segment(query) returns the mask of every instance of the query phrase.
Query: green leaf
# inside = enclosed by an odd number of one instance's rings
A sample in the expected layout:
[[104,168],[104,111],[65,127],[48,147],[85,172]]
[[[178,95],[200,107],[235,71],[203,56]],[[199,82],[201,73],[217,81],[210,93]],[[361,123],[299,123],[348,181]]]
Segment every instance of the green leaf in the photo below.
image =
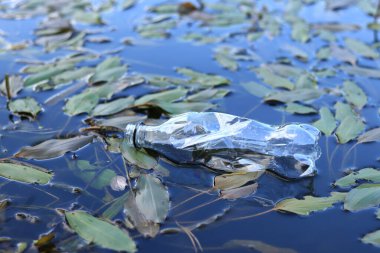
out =
[[377,230],[377,231],[370,233],[367,234],[362,238],[361,239],[362,242],[367,244],[371,244],[378,247],[380,246],[380,230]]
[[349,116],[343,119],[343,120],[338,127],[335,133],[338,139],[339,143],[343,144],[348,142],[354,139],[360,135],[364,130],[365,129],[365,125],[359,117]]
[[343,201],[347,193],[332,192],[330,197],[321,197],[305,196],[304,199],[296,199],[294,198],[290,199],[286,199],[277,203],[274,209],[277,210],[289,212],[301,215],[308,215],[312,212],[317,211],[321,211],[333,206],[335,203]]
[[64,108],[64,112],[71,116],[77,115],[83,113],[90,113],[95,107],[98,103],[99,99],[98,95],[92,92],[83,92],[72,97],[67,101],[65,106]]
[[83,211],[74,211],[68,212],[68,210],[65,214],[66,219],[70,228],[74,230],[77,234],[89,243],[93,243],[101,247],[113,250],[120,251],[135,252],[137,251],[135,242],[133,240],[128,234],[127,232],[122,230],[118,227],[105,221],[98,219]]
[[147,220],[152,221],[156,223],[162,223],[167,216],[169,209],[169,194],[167,188],[163,185],[159,179],[149,174],[142,174],[137,181],[136,198],[136,204],[139,209],[144,215]]
[[343,177],[337,180],[334,184],[335,185],[341,187],[348,187],[354,185],[355,185],[358,180],[365,180],[377,183],[380,183],[380,171],[372,168],[365,168],[358,171],[356,171],[352,172],[346,176]]
[[355,117],[357,116],[352,109],[351,106],[345,103],[339,102],[338,102],[334,105],[335,111],[335,116],[336,120],[341,121],[342,121],[347,117]]
[[105,70],[99,71],[97,70],[95,74],[89,79],[90,83],[107,82],[113,82],[115,81],[124,75],[127,70],[127,67],[125,66],[118,66],[120,67],[116,67]]
[[132,8],[136,3],[136,0],[123,0],[122,3],[122,9],[125,10]]
[[126,109],[133,105],[134,101],[134,97],[130,96],[126,98],[121,98],[108,103],[99,104],[93,109],[92,114],[94,116],[102,116],[111,115],[117,113]]
[[41,160],[53,158],[61,156],[67,152],[77,150],[92,142],[94,136],[80,136],[66,139],[54,139],[46,141],[34,146],[23,147],[19,152],[14,155],[16,157]]
[[351,50],[356,53],[362,56],[369,58],[375,59],[380,57],[380,55],[377,51],[361,41],[354,39],[350,38],[346,38],[345,41],[346,46]]
[[129,191],[128,191],[121,196],[113,200],[111,205],[102,213],[102,217],[106,218],[107,219],[113,219],[123,208],[127,200],[130,193]]
[[257,180],[264,172],[263,171],[260,171],[256,172],[237,172],[220,175],[219,175],[214,178],[214,188],[221,190],[225,190],[237,188],[242,186],[251,181]]
[[220,53],[216,53],[214,57],[215,59],[222,67],[227,69],[231,71],[235,71],[238,70],[239,66],[237,61],[236,60],[232,58],[227,55]]
[[268,66],[264,66],[255,70],[256,73],[262,78],[263,82],[276,88],[285,88],[290,90],[294,89],[295,85],[290,81],[288,79],[275,74]]
[[294,40],[297,41],[304,43],[305,43],[310,39],[309,32],[309,26],[306,22],[302,21],[297,21],[299,22],[294,23],[292,27],[292,30],[291,35]]
[[301,104],[295,103],[288,103],[285,108],[285,111],[290,113],[297,114],[313,114],[318,112],[312,107],[308,106],[306,106]]
[[345,200],[344,207],[346,210],[353,211],[357,211],[368,208],[373,207],[374,207],[380,204],[380,184],[363,184],[351,190],[347,195]]
[[241,83],[242,86],[250,93],[255,96],[260,97],[264,97],[270,94],[272,90],[264,85],[254,82],[247,82],[245,83]]
[[151,94],[146,95],[139,98],[135,101],[135,105],[143,105],[147,103],[156,102],[172,102],[179,99],[183,98],[187,93],[187,90],[183,88],[178,88],[170,90],[169,90]]
[[24,87],[32,86],[33,85],[43,81],[48,80],[57,75],[69,69],[73,69],[74,68],[74,64],[64,64],[60,65],[48,67],[42,71],[38,73],[31,75],[28,76],[24,81]]
[[319,90],[313,89],[296,89],[298,90],[290,91],[276,91],[271,93],[264,98],[265,103],[266,102],[274,102],[272,101],[287,103],[294,102],[298,101],[303,102],[319,98],[322,94]]
[[327,108],[329,107],[322,107],[319,112],[320,116],[320,119],[313,123],[313,127],[314,126],[317,128],[327,136],[329,136],[332,134],[336,127],[336,123],[333,115],[329,109]]
[[209,100],[222,98],[226,96],[230,91],[226,89],[216,89],[210,88],[212,89],[207,89],[203,90],[191,95],[186,98],[186,101],[193,102],[200,102]]
[[[9,76],[9,82],[10,94],[9,94],[11,98],[15,97],[18,93],[23,87],[23,81],[21,77],[20,76],[12,75],[13,76]],[[5,78],[4,80],[0,86],[0,92],[4,95],[6,96],[7,95],[7,91],[5,83]]]
[[380,79],[380,72],[379,70],[374,68],[370,68],[355,66],[340,66],[340,69],[345,72],[351,75],[352,75],[366,76],[367,77]]
[[28,97],[29,98],[24,98],[13,100],[8,103],[8,107],[11,112],[15,114],[31,116],[31,117],[36,118],[37,114],[42,110],[41,106],[38,103],[34,98]]
[[85,77],[94,72],[94,69],[89,67],[84,67],[80,68],[73,70],[66,71],[57,75],[56,75],[52,78],[52,82],[57,85],[59,84],[63,84],[68,83],[72,81],[78,80]]
[[17,181],[21,182],[35,184],[33,183],[42,184],[46,184],[50,181],[53,176],[53,174],[43,169],[36,166],[25,163],[22,163],[11,160],[7,160],[0,162],[0,176],[8,179]]
[[177,68],[176,71],[180,74],[184,75],[190,78],[190,82],[193,83],[198,84],[204,87],[211,87],[216,86],[229,84],[231,82],[226,78],[218,75],[206,74],[202,73],[186,68]]
[[141,168],[148,169],[154,169],[157,165],[157,160],[142,150],[139,150],[135,148],[128,146],[128,145],[124,140],[121,145],[121,151],[124,158],[129,162]]
[[347,101],[355,106],[359,109],[362,109],[365,105],[367,102],[367,97],[363,90],[356,84],[353,82],[349,81],[345,81],[343,84],[343,88],[344,96]]
[[369,130],[358,137],[358,143],[365,143],[369,142],[380,141],[380,127]]
[[88,12],[82,11],[76,11],[73,16],[76,21],[88,24],[97,24],[99,25],[104,24],[104,23],[99,13],[95,12],[87,11]]
[[223,244],[223,248],[230,248],[241,247],[246,248],[262,253],[296,253],[298,252],[294,250],[289,248],[279,248],[263,242],[254,240],[235,240],[235,239],[227,242]]
[[215,105],[210,103],[202,102],[180,102],[172,103],[158,102],[155,104],[171,115],[180,114],[193,111],[196,112],[201,112],[206,111],[215,107]]

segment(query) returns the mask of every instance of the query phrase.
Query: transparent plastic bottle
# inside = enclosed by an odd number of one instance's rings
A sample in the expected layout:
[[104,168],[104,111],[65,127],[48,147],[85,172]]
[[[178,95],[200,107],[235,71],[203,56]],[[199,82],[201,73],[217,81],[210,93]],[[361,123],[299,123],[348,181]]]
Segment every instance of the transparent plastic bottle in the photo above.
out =
[[153,150],[178,164],[201,164],[213,169],[227,171],[247,171],[270,170],[281,176],[289,178],[296,178],[313,175],[315,171],[315,161],[320,157],[320,150],[318,143],[320,131],[311,125],[294,123],[278,126],[272,126],[250,119],[222,113],[210,112],[199,113],[195,112],[188,112],[174,117],[159,125],[145,125],[141,123],[131,123],[126,126],[125,133],[126,142],[131,146]]

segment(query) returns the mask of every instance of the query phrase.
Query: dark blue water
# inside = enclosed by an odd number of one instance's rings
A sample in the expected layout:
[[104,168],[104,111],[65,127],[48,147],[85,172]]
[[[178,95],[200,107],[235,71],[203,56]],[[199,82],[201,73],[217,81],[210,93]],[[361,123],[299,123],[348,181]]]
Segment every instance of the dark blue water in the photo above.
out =
[[[250,252],[249,248],[221,249],[222,244],[232,239],[247,240],[258,240],[278,247],[291,248],[299,252],[311,253],[332,252],[378,252],[378,248],[360,242],[359,238],[365,234],[380,228],[380,221],[375,220],[374,209],[353,213],[344,212],[340,204],[324,212],[315,213],[307,217],[274,212],[239,221],[228,221],[234,218],[262,212],[268,209],[254,198],[231,201],[221,200],[189,213],[180,215],[187,210],[216,199],[216,194],[206,194],[172,210],[163,228],[175,226],[176,222],[186,225],[190,221],[202,220],[215,214],[230,206],[230,210],[219,220],[203,228],[193,231],[206,252]],[[218,102],[218,111],[247,117],[270,124],[281,124],[287,122],[312,122],[318,119],[318,115],[302,116],[282,112],[269,105],[263,104],[260,99],[247,93],[238,83],[246,81],[259,81],[258,77],[245,67],[260,66],[259,62],[243,63],[240,71],[232,72],[223,69],[212,59],[213,45],[197,45],[175,39],[185,32],[186,27],[174,29],[172,37],[166,40],[148,40],[138,37],[132,28],[144,14],[145,5],[151,5],[158,1],[142,1],[134,8],[127,11],[113,10],[103,15],[107,25],[117,30],[101,33],[111,38],[113,42],[105,44],[87,43],[86,48],[100,52],[122,47],[121,53],[117,53],[129,67],[129,72],[176,76],[174,67],[189,67],[202,72],[219,74],[230,79],[232,93]],[[100,214],[106,192],[92,189],[69,170],[69,163],[76,163],[72,152],[63,157],[46,161],[30,161],[35,164],[56,172],[52,184],[45,186],[32,186],[0,179],[0,198],[11,198],[11,206],[0,214],[0,236],[7,236],[15,239],[9,244],[0,244],[4,250],[15,242],[24,241],[30,243],[40,235],[49,231],[55,231],[57,239],[53,241],[57,245],[75,236],[65,229],[62,216],[57,215],[56,209],[82,208]],[[286,197],[301,197],[305,195],[326,196],[333,190],[332,183],[343,175],[343,171],[348,168],[378,167],[380,144],[374,143],[356,146],[349,155],[344,157],[353,144],[337,145],[336,138],[321,136],[322,157],[317,161],[318,175],[311,179],[295,182],[289,182],[267,175],[261,180],[257,196],[275,202]],[[11,156],[23,146],[32,145],[57,136],[70,136],[78,133],[78,129],[84,126],[83,116],[67,117],[62,111],[63,101],[51,107],[46,107],[35,123],[12,116],[7,110],[5,97],[0,97],[0,149],[0,158]],[[199,190],[206,190],[211,187],[214,173],[201,168],[181,168],[162,162],[170,171],[170,176],[162,178],[169,189],[173,206],[194,195]],[[279,56],[292,57],[280,49],[284,43],[295,43],[288,38],[289,28],[284,27],[281,35],[271,40],[266,37],[250,44],[243,36],[237,36],[226,43],[252,49],[267,62],[274,61]],[[307,8],[300,14],[310,22],[334,21],[364,26],[373,20],[354,7],[335,13],[325,11],[323,3],[317,1],[316,5]],[[144,239],[135,232],[131,232],[138,244],[139,252],[194,252],[186,234],[160,235],[153,239]],[[0,54],[0,76],[17,73],[23,64],[17,63],[17,59],[49,60],[57,56],[67,54],[66,50],[45,54],[42,48],[33,46],[23,51]],[[377,107],[380,101],[380,91],[377,80],[365,78],[355,78],[369,97],[369,104],[362,112],[368,129],[380,125]],[[41,17],[25,20],[0,20],[0,28],[7,33],[7,40],[14,42],[33,39],[33,32]],[[102,161],[103,165],[118,171],[123,171],[122,159],[116,154],[106,154],[102,143],[95,143],[75,153],[76,159],[85,159],[93,162]],[[315,52],[323,43],[319,38],[310,43],[298,45],[309,54],[310,61],[306,63],[292,61],[295,65],[306,69],[327,67],[332,68],[331,62],[320,63],[313,59]],[[374,33],[367,29],[355,33],[345,32],[339,34],[339,40],[349,35],[370,43],[374,40]],[[318,80],[321,87],[333,87],[349,77],[339,72],[336,77]],[[57,91],[51,91],[38,93],[24,89],[18,96],[34,96],[40,103]],[[118,95],[139,95],[155,90],[148,86],[139,86],[127,90]],[[21,212],[39,217],[37,223],[15,219],[15,214]],[[136,45],[126,46],[119,42],[125,37],[133,37]],[[328,98],[317,102],[318,106],[333,105],[335,101]],[[83,189],[83,193],[78,195],[71,192],[70,185]],[[101,252],[106,250],[93,246],[82,251]],[[276,2],[271,6],[274,10],[284,8],[284,4]],[[363,64],[379,67],[379,61],[368,61]],[[119,214],[118,219],[124,218]]]

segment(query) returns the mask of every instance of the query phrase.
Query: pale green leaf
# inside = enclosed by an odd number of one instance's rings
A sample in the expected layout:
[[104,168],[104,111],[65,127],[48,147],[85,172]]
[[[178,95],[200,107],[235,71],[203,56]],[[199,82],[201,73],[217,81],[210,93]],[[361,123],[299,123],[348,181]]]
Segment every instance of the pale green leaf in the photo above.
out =
[[351,190],[347,195],[345,200],[344,207],[346,210],[353,211],[357,211],[368,208],[378,206],[380,203],[380,184],[363,184]]
[[50,181],[53,176],[53,174],[43,169],[30,164],[22,163],[10,160],[6,160],[1,162],[0,163],[0,176],[8,179],[26,183],[46,184]]
[[341,187],[348,187],[354,185],[355,185],[358,180],[365,180],[377,183],[380,183],[380,171],[372,168],[365,168],[357,171],[352,172],[346,176],[343,177],[337,180],[334,184],[335,185]]
[[313,123],[313,127],[314,126],[317,128],[327,136],[329,136],[332,134],[336,127],[336,124],[335,119],[333,115],[330,110],[326,107],[322,107],[319,112],[320,116],[320,119]]

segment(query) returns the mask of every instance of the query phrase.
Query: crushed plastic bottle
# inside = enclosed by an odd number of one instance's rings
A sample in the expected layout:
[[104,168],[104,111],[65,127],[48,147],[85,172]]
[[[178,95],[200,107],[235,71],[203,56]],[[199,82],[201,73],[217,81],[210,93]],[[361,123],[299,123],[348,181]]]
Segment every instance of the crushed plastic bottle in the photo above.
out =
[[320,134],[319,130],[310,125],[297,123],[278,126],[272,126],[250,119],[222,113],[210,112],[199,113],[195,112],[189,112],[174,117],[159,125],[145,125],[141,123],[130,123],[126,126],[125,133],[126,142],[131,146],[153,150],[164,156],[175,163],[184,164],[201,164],[213,169],[231,172],[238,171],[250,171],[268,170],[287,178],[296,178],[314,175],[316,170],[315,162],[320,156],[320,149],[318,145],[318,141]]

